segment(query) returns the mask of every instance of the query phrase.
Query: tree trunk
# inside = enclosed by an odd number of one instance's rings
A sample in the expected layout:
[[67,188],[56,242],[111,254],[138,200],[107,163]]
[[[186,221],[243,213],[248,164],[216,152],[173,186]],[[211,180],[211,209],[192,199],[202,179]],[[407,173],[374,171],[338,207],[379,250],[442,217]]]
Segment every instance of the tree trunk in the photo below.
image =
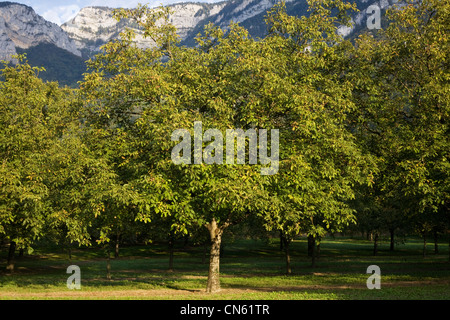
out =
[[110,253],[110,249],[108,245],[107,252],[107,265],[106,269],[107,273],[106,276],[107,280],[111,280],[111,270]]
[[374,236],[374,242],[373,255],[377,255],[378,251],[378,233],[375,233]]
[[394,251],[394,229],[390,229],[389,232],[390,230],[390,251]]
[[438,246],[438,233],[435,229],[434,232],[434,254],[438,254],[439,253]]
[[312,257],[314,251],[315,243],[315,237],[311,235],[309,235],[308,238],[308,256],[311,257]]
[[116,235],[115,250],[115,255],[114,253],[115,258],[118,258],[119,256],[119,247],[120,235],[118,234]]
[[291,261],[289,247],[291,241],[284,235],[283,234],[282,239],[283,245],[285,253],[286,265],[286,274],[290,275],[291,273]]
[[14,258],[16,247],[16,243],[13,241],[10,242],[10,243],[8,255],[7,260],[7,264],[6,268],[7,272],[12,273],[14,272],[14,268],[15,264]]
[[220,291],[220,280],[219,276],[220,258],[220,252],[222,236],[224,230],[228,224],[221,227],[218,226],[216,221],[214,218],[211,223],[207,224],[207,227],[210,234],[211,242],[210,257],[209,272],[208,276],[206,292],[211,293]]
[[289,248],[289,243],[286,241],[284,245],[285,246],[286,260],[286,272],[289,276],[291,273],[291,262]]
[[173,237],[170,237],[169,240],[169,271],[171,272],[173,271],[173,267],[174,249],[174,241]]
[[71,243],[68,244],[68,250],[67,248],[68,252],[68,257],[70,264],[72,260],[72,256]]
[[423,257],[427,256],[426,255],[426,250],[427,242],[426,235],[424,232],[423,237]]

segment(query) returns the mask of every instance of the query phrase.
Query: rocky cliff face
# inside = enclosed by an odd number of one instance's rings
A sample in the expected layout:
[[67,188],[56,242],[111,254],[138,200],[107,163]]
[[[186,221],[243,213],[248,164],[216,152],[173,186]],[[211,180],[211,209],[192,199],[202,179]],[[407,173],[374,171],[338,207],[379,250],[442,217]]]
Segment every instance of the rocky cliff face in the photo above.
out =
[[180,38],[184,40],[193,29],[202,21],[206,19],[219,13],[225,6],[226,1],[214,4],[194,3],[185,3],[177,4],[172,6],[174,13],[170,16],[170,21],[173,25],[177,27],[178,33]]
[[[62,25],[62,28],[77,45],[84,55],[88,56],[98,51],[101,46],[107,42],[118,37],[120,32],[127,27],[133,28],[133,24],[122,21],[119,22],[113,18],[113,9],[106,7],[86,7],[81,10],[76,17]],[[170,22],[177,27],[178,33],[181,39],[185,39],[192,30],[203,20],[218,13],[225,6],[226,2],[216,3],[217,4],[193,3],[185,3],[177,4],[172,6],[174,12],[170,18]],[[152,45],[151,41],[142,37],[139,30],[134,29],[138,32],[136,40],[139,46],[143,47],[147,47]]]
[[[229,25],[231,21],[237,23],[241,23],[245,21],[261,14],[264,14],[277,3],[281,1],[277,0],[236,0],[234,1],[229,1],[226,8],[220,14],[215,17],[215,24],[225,28]],[[285,3],[290,3],[296,0],[285,0]],[[299,2],[306,0],[297,0]]]
[[[32,8],[24,5],[8,2],[0,2],[0,60],[11,60],[11,56],[19,52],[27,52],[29,58],[50,70],[55,70],[56,75],[53,80],[65,80],[58,70],[67,70],[62,67],[67,65],[71,69],[78,60],[80,67],[84,59],[98,52],[100,47],[109,41],[118,38],[120,33],[127,27],[136,27],[135,23],[128,21],[118,21],[113,18],[113,9],[106,7],[88,7],[81,10],[77,16],[60,27],[36,14]],[[205,25],[211,22],[224,29],[228,28],[231,21],[239,23],[248,30],[250,35],[255,38],[264,37],[267,33],[267,29],[264,19],[268,10],[281,0],[227,0],[214,4],[185,2],[172,5],[173,13],[170,18],[170,22],[176,27],[183,44],[189,46],[195,45],[195,38],[197,34],[203,32]],[[370,12],[366,10],[370,5],[379,7],[383,11],[394,3],[398,4],[404,2],[399,0],[354,0],[360,12],[353,15],[353,27],[346,28],[342,27],[338,30],[342,35],[352,37],[367,27],[367,19]],[[308,15],[307,0],[285,0],[287,13],[294,16]],[[136,30],[138,35],[136,39],[139,46],[148,47],[154,44],[148,39],[144,39],[140,31]],[[83,71],[79,71],[80,76]]]
[[[212,4],[187,2],[171,5],[174,13],[170,16],[170,22],[177,27],[178,33],[182,41],[189,39],[191,43],[194,38],[207,22],[212,22],[220,27],[227,28],[231,21],[240,23],[251,20],[253,17],[264,15],[264,13],[280,0],[230,0]],[[112,39],[117,38],[120,32],[127,26],[133,26],[122,22],[117,22],[113,17],[113,9],[106,7],[86,7],[81,10],[75,18],[65,23],[61,26],[76,43],[79,49],[87,56],[98,51],[100,46]],[[143,46],[152,45],[140,36],[138,31],[137,41],[139,45]],[[286,2],[297,2],[306,4],[306,0],[286,0]]]
[[16,50],[14,42],[11,39],[8,34],[5,20],[1,15],[0,17],[0,60],[10,60],[11,56],[15,54],[16,54]]
[[[226,30],[231,22],[239,23],[248,30],[252,37],[263,37],[268,32],[264,21],[267,11],[281,0],[229,0],[213,4],[188,2],[171,5],[174,12],[169,21],[176,27],[183,44],[190,46],[195,45],[195,38],[198,33],[202,32],[205,25],[210,22]],[[86,57],[99,51],[100,46],[109,41],[118,37],[120,32],[127,27],[133,27],[132,23],[118,22],[112,17],[113,9],[106,7],[88,7],[81,10],[75,18],[61,26],[66,31]],[[402,2],[398,0],[354,0],[360,12],[354,15],[352,21],[353,27],[341,27],[338,31],[344,36],[348,36],[355,31],[365,27],[367,16],[366,10],[369,5],[377,5],[382,11],[394,3]],[[285,0],[287,12],[291,15],[298,16],[307,15],[307,0]],[[152,46],[150,41],[140,36],[138,31],[136,40],[139,46]]]
[[[127,27],[133,27],[132,23],[124,21],[117,22],[113,17],[113,9],[106,7],[87,7],[81,10],[77,16],[60,27],[36,14],[32,8],[24,5],[8,2],[0,2],[0,59],[7,59],[16,52],[16,48],[26,49],[42,43],[51,43],[78,56],[88,57],[98,52],[101,46],[111,40],[118,38],[120,33]],[[267,31],[264,19],[266,12],[281,0],[229,0],[213,4],[188,2],[171,5],[174,12],[170,18],[170,22],[176,26],[179,35],[184,45],[195,45],[194,39],[207,23],[211,22],[225,29],[229,26],[231,21],[239,23],[247,29],[253,37],[263,37]],[[368,6],[374,4],[384,9],[400,0],[354,0],[358,5],[360,12],[354,16],[352,28],[340,28],[339,32],[346,37],[358,29],[363,28],[367,17],[365,10]],[[285,0],[288,14],[299,16],[307,14],[307,0]],[[148,47],[153,44],[149,39],[145,39],[137,29],[137,44],[142,47]]]
[[41,43],[48,43],[53,44],[60,48],[64,49],[78,56],[82,56],[76,45],[59,26],[46,20],[37,14],[31,7],[20,4],[8,2],[0,2],[0,59],[9,60],[12,54],[16,54],[16,48],[28,49]]
[[98,50],[99,47],[110,40],[118,36],[120,31],[117,21],[113,18],[112,13],[113,9],[105,7],[86,7],[79,12],[76,17],[60,26],[69,36],[83,53],[87,53]]

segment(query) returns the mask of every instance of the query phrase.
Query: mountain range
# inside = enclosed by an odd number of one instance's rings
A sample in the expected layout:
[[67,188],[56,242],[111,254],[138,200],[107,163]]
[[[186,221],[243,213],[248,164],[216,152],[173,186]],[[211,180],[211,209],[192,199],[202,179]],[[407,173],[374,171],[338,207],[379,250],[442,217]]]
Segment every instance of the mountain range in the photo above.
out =
[[[138,45],[145,47],[152,46],[151,42],[143,37],[132,21],[116,21],[113,16],[113,8],[105,7],[87,7],[80,10],[76,17],[59,26],[46,20],[35,12],[32,7],[12,2],[0,2],[0,60],[14,61],[11,56],[18,53],[26,53],[30,64],[45,67],[47,72],[41,74],[44,80],[57,80],[62,85],[76,86],[77,81],[82,80],[82,74],[86,69],[84,61],[99,52],[101,46],[111,40],[116,39],[121,31],[128,27],[136,29],[138,35],[136,39]],[[173,13],[170,17],[170,21],[176,28],[183,45],[191,46],[195,45],[195,38],[203,29],[206,24],[211,22],[225,29],[229,26],[231,21],[239,23],[249,31],[250,35],[256,38],[265,36],[267,30],[264,20],[267,11],[281,0],[228,0],[212,4],[204,3],[187,2],[171,5]],[[370,5],[376,5],[383,10],[398,0],[354,0],[360,12],[353,17],[354,26],[350,28],[343,28],[339,31],[346,37],[364,27],[367,17],[366,8]],[[307,0],[285,0],[287,12],[291,15],[299,16],[307,15]]]

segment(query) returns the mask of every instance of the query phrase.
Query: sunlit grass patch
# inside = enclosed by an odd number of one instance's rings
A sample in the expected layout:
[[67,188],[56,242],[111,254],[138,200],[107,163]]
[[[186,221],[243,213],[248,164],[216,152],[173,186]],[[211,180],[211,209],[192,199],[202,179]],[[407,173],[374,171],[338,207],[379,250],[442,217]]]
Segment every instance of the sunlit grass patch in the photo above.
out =
[[[107,260],[104,249],[73,249],[71,261],[64,252],[52,252],[50,248],[38,249],[32,254],[16,260],[16,272],[8,275],[4,270],[0,270],[0,299],[195,299],[320,300],[346,300],[371,299],[378,300],[415,299],[449,299],[450,272],[447,249],[442,246],[439,255],[430,254],[424,257],[415,250],[416,243],[404,245],[399,253],[385,249],[377,256],[371,255],[371,244],[364,240],[344,238],[334,239],[328,238],[322,242],[320,254],[315,267],[311,267],[311,259],[307,254],[307,244],[305,239],[299,239],[293,242],[291,260],[292,273],[286,276],[284,252],[280,251],[278,242],[239,240],[226,245],[221,262],[221,293],[207,295],[205,289],[208,272],[208,257],[204,257],[204,247],[179,247],[175,249],[173,270],[169,270],[169,259],[167,246],[161,245],[122,247],[118,258],[110,257],[111,281],[106,278]],[[71,264],[80,266],[81,273],[81,290],[68,290],[66,283],[68,276],[66,269]],[[369,290],[365,284],[369,276],[366,272],[368,265],[378,265],[381,270],[381,289]]]

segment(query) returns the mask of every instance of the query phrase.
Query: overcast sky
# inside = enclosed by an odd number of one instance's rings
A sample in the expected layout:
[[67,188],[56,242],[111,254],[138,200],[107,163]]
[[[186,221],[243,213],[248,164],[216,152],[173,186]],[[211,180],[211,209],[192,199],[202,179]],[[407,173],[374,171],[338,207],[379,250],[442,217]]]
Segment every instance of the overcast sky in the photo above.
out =
[[[111,0],[68,0],[64,1],[56,0],[9,0],[12,2],[22,3],[32,7],[37,13],[46,19],[59,25],[73,18],[78,13],[81,8],[89,6],[106,6],[116,8],[120,7],[129,8],[136,7],[138,3],[147,4],[151,7],[154,6],[165,5],[182,2],[188,2],[188,0]],[[189,2],[205,2],[210,3],[223,1],[221,0],[192,0]]]

